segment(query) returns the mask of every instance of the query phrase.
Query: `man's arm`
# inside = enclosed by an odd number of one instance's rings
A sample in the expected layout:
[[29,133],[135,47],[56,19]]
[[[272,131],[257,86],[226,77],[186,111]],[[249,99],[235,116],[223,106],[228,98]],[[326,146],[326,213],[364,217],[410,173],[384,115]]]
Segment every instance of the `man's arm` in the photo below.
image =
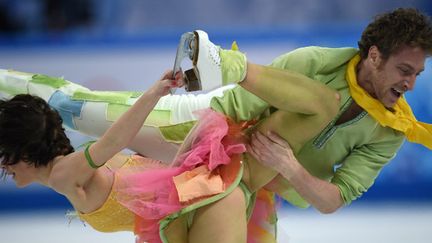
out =
[[313,176],[297,161],[288,143],[280,137],[272,133],[271,133],[266,136],[258,132],[252,135],[251,143],[248,147],[248,152],[250,153],[261,162],[279,172],[282,177],[308,202],[322,213],[333,213],[344,204],[339,188],[335,185],[331,183]]
[[[252,155],[258,159],[264,164],[279,172],[276,183],[272,183],[273,189],[283,197],[288,196],[287,201],[290,195],[286,188],[293,188],[300,196],[319,210],[324,213],[328,213],[333,212],[343,205],[348,205],[354,200],[358,198],[371,187],[382,169],[394,156],[404,140],[402,136],[395,134],[395,136],[382,136],[382,132],[381,135],[369,143],[353,149],[345,158],[341,164],[336,170],[330,182],[317,177],[309,173],[295,157],[288,143],[276,135],[269,133],[267,137],[261,134],[253,135],[248,149]],[[318,164],[321,158],[316,158]]]

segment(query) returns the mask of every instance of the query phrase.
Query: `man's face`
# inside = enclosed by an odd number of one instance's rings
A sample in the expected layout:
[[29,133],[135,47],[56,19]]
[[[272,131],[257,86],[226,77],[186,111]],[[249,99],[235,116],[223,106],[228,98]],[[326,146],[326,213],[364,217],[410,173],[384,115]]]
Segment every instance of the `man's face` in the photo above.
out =
[[386,108],[392,108],[404,93],[413,89],[414,87],[417,76],[424,70],[424,65],[426,57],[426,53],[423,49],[416,47],[404,47],[398,52],[393,54],[386,60],[382,60],[375,70],[372,73],[370,94],[381,102]]

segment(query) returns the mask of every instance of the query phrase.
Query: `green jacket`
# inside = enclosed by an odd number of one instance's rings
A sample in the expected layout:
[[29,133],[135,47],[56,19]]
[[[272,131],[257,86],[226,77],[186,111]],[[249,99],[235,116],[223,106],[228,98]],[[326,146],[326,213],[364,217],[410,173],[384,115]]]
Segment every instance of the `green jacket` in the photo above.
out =
[[[329,181],[338,187],[345,204],[349,204],[355,199],[361,196],[371,186],[383,167],[393,158],[403,142],[404,138],[403,134],[387,127],[383,127],[364,111],[352,120],[338,125],[333,125],[339,117],[350,105],[353,101],[350,95],[348,85],[345,78],[347,63],[359,50],[352,48],[335,48],[307,47],[294,50],[275,59],[272,63],[272,67],[295,71],[303,74],[314,80],[321,82],[338,91],[341,96],[341,104],[340,111],[331,123],[320,133],[306,144],[296,155],[299,162],[314,176]],[[240,87],[225,91],[224,97],[214,97],[211,103],[211,108],[224,113],[238,121],[258,118],[269,115],[273,109],[264,101]],[[307,207],[308,203],[304,200],[292,189],[284,199],[299,207]]]

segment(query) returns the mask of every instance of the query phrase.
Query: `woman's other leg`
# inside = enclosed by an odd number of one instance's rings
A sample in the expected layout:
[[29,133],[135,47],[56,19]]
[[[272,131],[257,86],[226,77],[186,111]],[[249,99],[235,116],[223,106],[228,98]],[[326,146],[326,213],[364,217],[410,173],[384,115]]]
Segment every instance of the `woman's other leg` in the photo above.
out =
[[246,242],[247,234],[247,227],[246,202],[245,195],[241,189],[238,186],[233,192],[215,203],[208,205],[197,210],[194,216],[192,225],[189,231],[189,243],[200,243],[204,242],[209,243],[218,243],[222,242],[227,243],[239,243]]

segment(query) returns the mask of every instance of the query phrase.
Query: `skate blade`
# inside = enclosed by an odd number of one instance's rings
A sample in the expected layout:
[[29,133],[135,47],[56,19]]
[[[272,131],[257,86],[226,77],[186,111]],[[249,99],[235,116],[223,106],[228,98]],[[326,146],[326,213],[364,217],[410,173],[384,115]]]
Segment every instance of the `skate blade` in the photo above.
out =
[[[198,47],[195,42],[196,42],[196,38],[194,33],[192,32],[187,32],[183,34],[182,33],[178,46],[175,59],[173,71],[173,79],[177,72],[181,70],[181,63],[183,59],[187,57],[191,60],[192,60],[198,55],[194,55],[198,48]],[[176,88],[172,88],[170,91],[171,94],[175,94]],[[186,81],[185,88],[186,90],[190,90],[189,89]]]

